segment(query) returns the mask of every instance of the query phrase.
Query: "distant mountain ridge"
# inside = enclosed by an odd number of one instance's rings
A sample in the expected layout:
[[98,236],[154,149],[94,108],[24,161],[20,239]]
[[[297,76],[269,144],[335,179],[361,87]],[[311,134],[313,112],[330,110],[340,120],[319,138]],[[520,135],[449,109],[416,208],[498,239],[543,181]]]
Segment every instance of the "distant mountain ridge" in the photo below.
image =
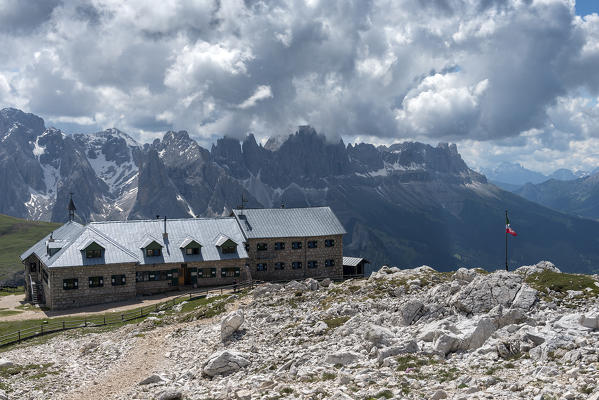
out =
[[579,170],[575,171],[563,168],[559,169],[548,175],[525,168],[521,164],[512,162],[502,162],[493,168],[482,168],[481,171],[492,183],[505,190],[511,191],[515,191],[519,189],[524,185],[528,183],[538,184],[546,181],[552,179],[567,181],[568,180],[573,180],[587,176],[595,172],[599,172],[599,168],[591,173]]
[[248,200],[247,207],[278,207],[331,206],[348,232],[344,241],[344,254],[367,257],[375,267],[388,263],[402,267],[430,264],[449,269],[458,266],[501,265],[503,261],[504,209],[510,209],[513,226],[520,235],[512,244],[509,262],[520,265],[547,258],[565,270],[596,271],[599,264],[599,223],[568,216],[537,205],[489,184],[485,176],[470,169],[462,159],[455,145],[441,144],[435,147],[420,143],[409,142],[377,147],[370,144],[345,145],[342,141],[331,143],[309,126],[302,126],[294,134],[269,140],[268,145],[262,147],[251,134],[242,141],[226,137],[218,140],[210,150],[201,147],[185,131],[169,132],[152,143],[141,145],[124,133],[114,129],[87,135],[66,135],[58,130],[45,127],[42,118],[13,109],[2,109],[0,115],[0,212],[23,218],[66,221],[69,193],[73,191],[79,219],[83,220],[155,218],[159,214],[170,218],[226,215],[239,204],[243,194]]

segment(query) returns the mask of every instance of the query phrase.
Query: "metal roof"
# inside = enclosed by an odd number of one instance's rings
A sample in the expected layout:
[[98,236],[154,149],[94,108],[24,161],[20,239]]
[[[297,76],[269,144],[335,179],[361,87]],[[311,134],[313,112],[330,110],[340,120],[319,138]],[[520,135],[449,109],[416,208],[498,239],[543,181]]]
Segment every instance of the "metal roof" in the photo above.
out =
[[233,210],[233,214],[237,219],[246,238],[302,237],[323,236],[346,234],[345,230],[333,212],[330,207],[312,207],[308,208],[282,208],[260,209],[237,209]]
[[197,245],[202,246],[199,242],[191,237],[186,237],[179,247],[182,248],[186,248],[189,244],[194,243],[199,244]]
[[[243,245],[244,237],[235,218],[182,219],[167,220],[167,236],[163,237],[164,220],[143,220],[94,222],[84,226],[72,221],[68,222],[53,232],[53,239],[64,243],[64,247],[51,257],[47,255],[46,243],[51,235],[47,236],[21,255],[22,260],[35,253],[47,267],[57,267],[125,263],[153,264],[168,263],[181,263],[199,261],[213,261],[225,259],[241,259],[249,258]],[[187,239],[191,238],[199,243],[213,243],[214,238],[224,234],[238,245],[236,252],[223,254],[216,245],[202,246],[199,254],[188,255],[178,246]],[[80,251],[93,241],[101,244],[105,249],[101,258],[86,258],[85,252]],[[149,241],[155,241],[163,247],[161,256],[147,257],[140,246]]]
[[364,261],[367,263],[369,263],[369,261],[363,258],[352,257],[348,257],[344,256],[343,259],[343,265],[346,266],[357,266],[361,263],[360,262]]

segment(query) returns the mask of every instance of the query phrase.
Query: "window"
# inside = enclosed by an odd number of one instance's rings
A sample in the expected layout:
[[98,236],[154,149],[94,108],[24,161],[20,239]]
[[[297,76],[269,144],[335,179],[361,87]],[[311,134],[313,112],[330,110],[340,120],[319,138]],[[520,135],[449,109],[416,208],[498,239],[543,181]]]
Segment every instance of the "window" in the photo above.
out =
[[275,270],[283,270],[285,266],[285,263],[283,262],[278,262],[276,263],[275,264]]
[[59,251],[62,249],[58,248],[48,248],[48,255],[51,257]]
[[101,276],[97,276],[95,277],[89,277],[89,286],[90,288],[103,287],[103,277]]
[[312,261],[308,261],[307,264],[308,268],[317,268],[318,266],[318,262],[313,260]]
[[160,276],[156,271],[150,271],[148,274],[148,280],[151,281],[158,281]]
[[229,253],[235,253],[236,249],[236,246],[234,245],[228,244],[230,245],[223,245],[221,248],[222,253],[226,254]]
[[45,283],[47,284],[49,279],[49,278],[48,274],[46,270],[42,268],[42,277]]
[[302,262],[296,261],[294,262],[292,262],[292,269],[301,269],[302,267]]
[[111,282],[112,286],[116,286],[125,285],[126,283],[126,276],[124,275],[112,275],[111,278]]
[[86,252],[86,258],[98,258],[102,256],[102,252],[101,249],[87,249]]
[[203,269],[198,269],[197,274],[198,272],[198,277],[203,278],[211,278],[216,277],[216,268],[201,268]]
[[29,264],[29,268],[30,272],[36,272],[36,263],[32,263],[34,262],[30,263]]
[[240,268],[222,268],[221,271],[221,277],[239,277],[240,275]]
[[190,247],[185,249],[187,255],[196,255],[200,254],[200,248],[198,247]]
[[257,271],[266,271],[267,269],[267,264],[265,263],[258,263],[257,266]]
[[275,250],[284,250],[285,248],[285,243],[283,242],[275,242]]
[[136,272],[136,282],[139,282],[148,281],[148,272],[146,271],[139,271],[141,272]]
[[302,247],[302,242],[292,242],[292,249],[301,249]]
[[160,256],[161,254],[161,249],[159,248],[155,248],[157,249],[146,249],[146,256],[151,257],[156,256]]
[[335,263],[334,259],[329,259],[325,260],[325,266],[327,267],[334,266],[335,264]]
[[317,241],[308,241],[307,243],[307,247],[310,248],[317,248]]
[[334,244],[334,239],[327,239],[323,242],[325,243],[325,247],[334,247],[335,243]]
[[65,290],[69,290],[78,289],[78,280],[77,278],[74,278],[70,279],[63,279],[63,289]]
[[266,251],[267,249],[267,243],[257,243],[257,251]]

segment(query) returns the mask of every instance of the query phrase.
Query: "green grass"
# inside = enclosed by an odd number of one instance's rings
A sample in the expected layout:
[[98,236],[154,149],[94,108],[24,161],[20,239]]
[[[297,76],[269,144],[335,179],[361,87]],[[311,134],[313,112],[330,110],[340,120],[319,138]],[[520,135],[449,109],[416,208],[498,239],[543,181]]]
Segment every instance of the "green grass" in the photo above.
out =
[[[3,296],[16,295],[25,293],[24,288],[24,286],[19,286],[15,289],[6,289],[0,290],[0,297]],[[22,267],[22,264],[18,264],[21,265]]]
[[334,318],[324,319],[324,321],[327,325],[329,329],[334,329],[342,325],[349,320],[349,317],[337,317],[339,318]]
[[550,290],[558,293],[562,295],[566,295],[568,290],[578,291],[582,291],[585,296],[593,296],[595,297],[599,295],[599,287],[595,285],[595,280],[587,275],[583,275],[563,273],[559,273],[547,270],[542,272],[529,275],[525,280],[530,286],[539,291],[548,294]]
[[0,279],[4,279],[9,277],[15,272],[21,270],[23,266],[19,258],[20,255],[38,241],[60,226],[60,224],[25,220],[0,214],[0,240],[2,243],[2,250],[0,253]]
[[0,310],[0,317],[9,316],[18,314],[22,313],[22,311],[16,310]]

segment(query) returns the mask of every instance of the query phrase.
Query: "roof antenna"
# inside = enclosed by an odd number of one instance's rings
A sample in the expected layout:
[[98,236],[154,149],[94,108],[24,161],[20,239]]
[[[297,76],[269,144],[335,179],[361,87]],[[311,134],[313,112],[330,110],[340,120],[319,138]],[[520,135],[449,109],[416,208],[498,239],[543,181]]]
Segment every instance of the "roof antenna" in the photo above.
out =
[[76,209],[72,196],[73,196],[73,192],[70,192],[70,200],[68,205],[69,221],[73,221],[74,219]]
[[241,212],[240,214],[243,214],[243,210],[245,209],[245,203],[249,202],[248,201],[245,197],[244,193],[242,191],[241,200],[241,204],[240,208]]

